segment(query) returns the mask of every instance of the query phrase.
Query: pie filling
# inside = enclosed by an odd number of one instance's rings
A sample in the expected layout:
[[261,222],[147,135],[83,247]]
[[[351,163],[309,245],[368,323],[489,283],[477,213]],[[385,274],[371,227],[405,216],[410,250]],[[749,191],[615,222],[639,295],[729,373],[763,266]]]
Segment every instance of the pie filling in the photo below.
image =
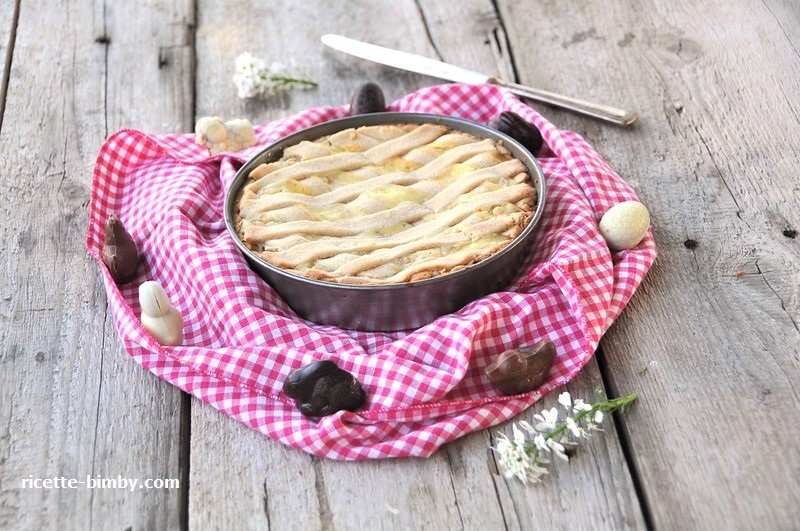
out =
[[497,141],[484,139],[437,124],[399,124],[351,128],[311,141],[304,141],[285,149],[280,160],[259,165],[250,174],[250,181],[243,187],[237,202],[236,231],[245,244],[264,260],[291,273],[318,280],[348,284],[393,284],[422,280],[463,269],[500,251],[519,235],[533,218],[537,195],[525,166]]

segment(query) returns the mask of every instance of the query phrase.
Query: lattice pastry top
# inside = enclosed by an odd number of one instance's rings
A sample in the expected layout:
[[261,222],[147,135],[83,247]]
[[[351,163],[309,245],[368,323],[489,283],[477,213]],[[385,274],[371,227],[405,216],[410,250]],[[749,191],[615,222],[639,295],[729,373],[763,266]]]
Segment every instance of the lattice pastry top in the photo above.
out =
[[480,138],[437,124],[400,124],[352,128],[311,141],[304,141],[285,149],[281,159],[254,168],[237,201],[236,229],[243,242],[263,259],[284,270],[313,279],[350,284],[392,284],[420,280],[460,270],[498,252],[520,234],[533,217],[537,195],[523,163],[511,155],[498,141]]

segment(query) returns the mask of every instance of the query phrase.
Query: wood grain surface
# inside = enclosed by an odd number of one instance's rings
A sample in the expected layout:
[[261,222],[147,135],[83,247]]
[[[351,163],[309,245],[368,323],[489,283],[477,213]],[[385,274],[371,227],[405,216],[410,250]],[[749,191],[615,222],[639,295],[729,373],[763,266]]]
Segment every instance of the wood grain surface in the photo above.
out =
[[[792,0],[554,2],[549,0],[380,1],[376,2],[157,0],[145,2],[10,0],[0,3],[0,171],[2,191],[0,333],[0,529],[510,529],[796,529],[800,516],[800,397],[800,153],[800,11]],[[317,106],[346,104],[357,86],[368,80],[380,84],[389,102],[440,80],[376,65],[322,47],[322,33],[336,33],[432,57],[552,91],[635,110],[642,118],[625,130],[543,105],[534,106],[558,126],[582,134],[634,189],[649,209],[660,256],[639,290],[604,338],[596,356],[565,389],[590,399],[598,387],[611,397],[636,392],[640,398],[626,416],[609,419],[605,431],[580,446],[570,463],[555,463],[543,485],[527,486],[503,478],[490,449],[497,430],[484,430],[450,443],[429,458],[354,462],[325,461],[274,442],[159,380],[126,355],[107,307],[101,275],[83,248],[93,164],[104,138],[123,127],[161,133],[192,132],[196,119],[210,114],[262,123]],[[305,70],[320,86],[257,100],[239,100],[231,81],[235,56],[244,52]],[[29,488],[24,479],[117,477],[180,479],[176,489]],[[553,393],[519,418],[526,419],[557,402]]]

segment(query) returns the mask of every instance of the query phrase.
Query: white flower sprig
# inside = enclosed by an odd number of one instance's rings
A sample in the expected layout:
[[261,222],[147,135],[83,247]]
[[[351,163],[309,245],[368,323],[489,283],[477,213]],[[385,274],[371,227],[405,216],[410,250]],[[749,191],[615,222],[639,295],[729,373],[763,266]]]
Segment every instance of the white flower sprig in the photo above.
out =
[[636,393],[616,399],[605,399],[593,404],[586,403],[581,399],[573,400],[568,392],[562,392],[557,399],[567,412],[565,418],[560,421],[558,408],[546,409],[533,416],[537,422],[535,426],[525,420],[512,424],[512,437],[499,433],[493,450],[498,454],[498,461],[508,479],[515,477],[524,483],[533,482],[541,482],[543,476],[549,472],[544,466],[550,462],[548,457],[551,453],[567,462],[566,446],[577,446],[576,440],[590,436],[592,431],[602,431],[600,427],[606,414],[626,407],[637,399]]
[[277,62],[267,66],[265,62],[249,53],[242,53],[235,59],[235,71],[233,77],[233,81],[237,89],[239,97],[243,99],[257,97],[272,94],[279,90],[293,88],[308,89],[318,85],[315,81],[302,77],[298,74],[289,72],[289,68],[285,65]]

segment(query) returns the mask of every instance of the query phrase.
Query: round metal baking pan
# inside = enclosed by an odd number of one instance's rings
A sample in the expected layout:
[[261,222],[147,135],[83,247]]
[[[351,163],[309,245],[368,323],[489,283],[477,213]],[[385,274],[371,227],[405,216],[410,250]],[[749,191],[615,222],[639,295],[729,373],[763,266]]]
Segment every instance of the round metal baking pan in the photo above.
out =
[[[299,316],[317,323],[365,331],[388,331],[418,328],[443,315],[457,311],[468,303],[506,287],[517,274],[531,248],[533,232],[542,215],[545,199],[545,183],[543,171],[534,156],[515,140],[482,124],[463,119],[432,114],[385,112],[346,117],[312,126],[285,137],[262,150],[239,169],[227,191],[224,209],[226,227],[251,268],[269,284]],[[400,123],[436,123],[480,137],[501,140],[508,150],[525,164],[537,194],[536,210],[531,222],[515,240],[494,255],[459,271],[419,281],[385,285],[349,285],[314,280],[290,273],[265,261],[252,252],[239,238],[234,227],[236,200],[251,171],[260,164],[280,159],[285,148],[305,140],[313,140],[352,127]]]

